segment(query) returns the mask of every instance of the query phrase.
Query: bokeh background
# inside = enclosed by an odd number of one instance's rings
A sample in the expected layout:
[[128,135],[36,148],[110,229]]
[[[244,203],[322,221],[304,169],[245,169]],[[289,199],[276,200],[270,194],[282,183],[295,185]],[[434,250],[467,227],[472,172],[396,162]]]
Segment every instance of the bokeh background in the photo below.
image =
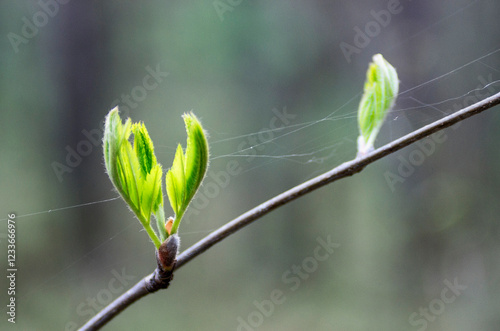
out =
[[[118,200],[104,169],[100,142],[105,114],[118,104],[122,115],[145,123],[152,137],[159,162],[169,168],[177,143],[186,143],[181,115],[193,109],[210,135],[211,159],[209,174],[181,227],[182,250],[255,205],[355,157],[357,132],[356,113],[368,64],[373,54],[381,53],[398,69],[401,94],[375,145],[379,146],[500,90],[499,2],[491,0],[430,1],[141,1],[1,1],[0,6],[0,138],[1,144],[0,237],[2,273],[6,273],[6,219],[9,212],[17,215],[16,325],[6,322],[7,277],[0,277],[2,309],[1,330],[74,330],[101,308],[155,268],[154,247],[123,201]],[[105,330],[498,330],[500,323],[500,228],[499,223],[500,115],[497,107],[447,130],[427,144],[412,145],[367,167],[362,173],[327,186],[268,215],[210,249],[177,271],[170,288],[140,300],[112,321]],[[324,262],[313,258],[320,240],[337,243]],[[271,309],[267,301],[281,292],[280,302]]]

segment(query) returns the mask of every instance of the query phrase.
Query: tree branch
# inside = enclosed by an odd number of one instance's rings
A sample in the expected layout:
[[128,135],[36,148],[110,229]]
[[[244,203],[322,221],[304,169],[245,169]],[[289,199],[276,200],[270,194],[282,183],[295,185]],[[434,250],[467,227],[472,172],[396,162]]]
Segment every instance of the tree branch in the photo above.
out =
[[[354,174],[361,171],[366,166],[376,161],[434,133],[449,127],[467,118],[500,104],[500,92],[492,96],[423,127],[375,150],[365,155],[344,163],[333,169],[301,184],[263,203],[241,215],[208,235],[179,255],[176,264],[176,268],[180,268],[194,258],[225,238],[275,209],[319,188],[340,179]],[[157,270],[152,274],[148,275],[87,322],[80,330],[98,330],[114,317],[134,302],[152,292],[148,291],[148,284],[154,281]]]

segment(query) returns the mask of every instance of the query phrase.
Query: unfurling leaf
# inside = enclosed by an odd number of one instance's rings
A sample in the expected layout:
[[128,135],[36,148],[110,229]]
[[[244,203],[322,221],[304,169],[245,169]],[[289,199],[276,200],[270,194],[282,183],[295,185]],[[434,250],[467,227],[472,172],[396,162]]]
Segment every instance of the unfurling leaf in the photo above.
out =
[[180,214],[179,213],[181,209],[184,204],[186,191],[185,190],[186,183],[185,178],[184,161],[184,154],[181,145],[179,144],[176,151],[172,167],[170,169],[167,173],[166,178],[166,184],[167,192],[170,202],[172,208],[176,214]]
[[192,199],[199,187],[206,173],[209,153],[207,139],[202,127],[198,119],[192,112],[183,116],[185,123],[187,135],[187,145],[185,154],[180,144],[177,148],[172,167],[167,173],[166,178],[167,193],[176,217],[171,230],[172,235],[176,233],[182,217]]
[[205,175],[208,165],[208,145],[205,134],[198,119],[192,113],[183,115],[188,136],[187,143],[185,161],[185,166],[186,184],[187,190],[185,198],[188,204],[191,199],[192,199],[199,187]]
[[381,54],[377,54],[373,56],[373,62],[371,63],[367,72],[367,78],[364,87],[364,92],[358,110],[358,122],[360,133],[358,140],[358,156],[366,154],[373,149],[374,142],[387,113],[393,106],[398,94],[399,84],[397,73],[394,67],[385,60]]
[[149,136],[148,132],[143,123],[135,123],[132,128],[134,135],[134,150],[137,156],[141,170],[142,176],[146,177],[146,175],[150,173],[153,167],[157,162],[156,158],[154,154],[154,149],[153,144]]

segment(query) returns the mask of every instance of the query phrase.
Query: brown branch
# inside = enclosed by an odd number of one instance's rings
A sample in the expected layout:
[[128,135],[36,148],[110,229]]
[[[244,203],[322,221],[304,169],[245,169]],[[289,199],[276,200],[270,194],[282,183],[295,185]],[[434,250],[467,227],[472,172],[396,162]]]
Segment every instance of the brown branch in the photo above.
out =
[[[366,166],[376,161],[434,133],[449,127],[467,118],[500,104],[500,92],[492,96],[423,127],[375,150],[366,155],[344,163],[333,169],[301,184],[261,204],[238,217],[211,233],[183,252],[177,259],[176,268],[180,268],[188,262],[225,238],[275,209],[319,188],[340,179],[354,174],[361,171]],[[87,322],[80,330],[97,330],[135,301],[150,293],[147,289],[147,285],[155,281],[155,273],[149,275],[144,278]]]

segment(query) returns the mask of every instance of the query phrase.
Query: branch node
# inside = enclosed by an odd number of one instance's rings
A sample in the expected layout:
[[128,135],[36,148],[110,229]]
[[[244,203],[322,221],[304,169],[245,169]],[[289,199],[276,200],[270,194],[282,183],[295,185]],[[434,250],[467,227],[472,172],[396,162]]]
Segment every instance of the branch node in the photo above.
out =
[[173,234],[168,237],[160,246],[156,253],[157,267],[155,270],[145,282],[146,283],[145,287],[148,292],[153,293],[160,289],[165,289],[169,286],[170,282],[173,278],[173,273],[177,261],[176,258],[180,244],[180,240],[178,234]]
[[173,278],[173,273],[177,260],[175,260],[172,265],[171,270],[165,270],[161,268],[160,263],[152,274],[145,281],[145,288],[149,293],[153,293],[161,289],[167,289],[170,284],[170,282]]

